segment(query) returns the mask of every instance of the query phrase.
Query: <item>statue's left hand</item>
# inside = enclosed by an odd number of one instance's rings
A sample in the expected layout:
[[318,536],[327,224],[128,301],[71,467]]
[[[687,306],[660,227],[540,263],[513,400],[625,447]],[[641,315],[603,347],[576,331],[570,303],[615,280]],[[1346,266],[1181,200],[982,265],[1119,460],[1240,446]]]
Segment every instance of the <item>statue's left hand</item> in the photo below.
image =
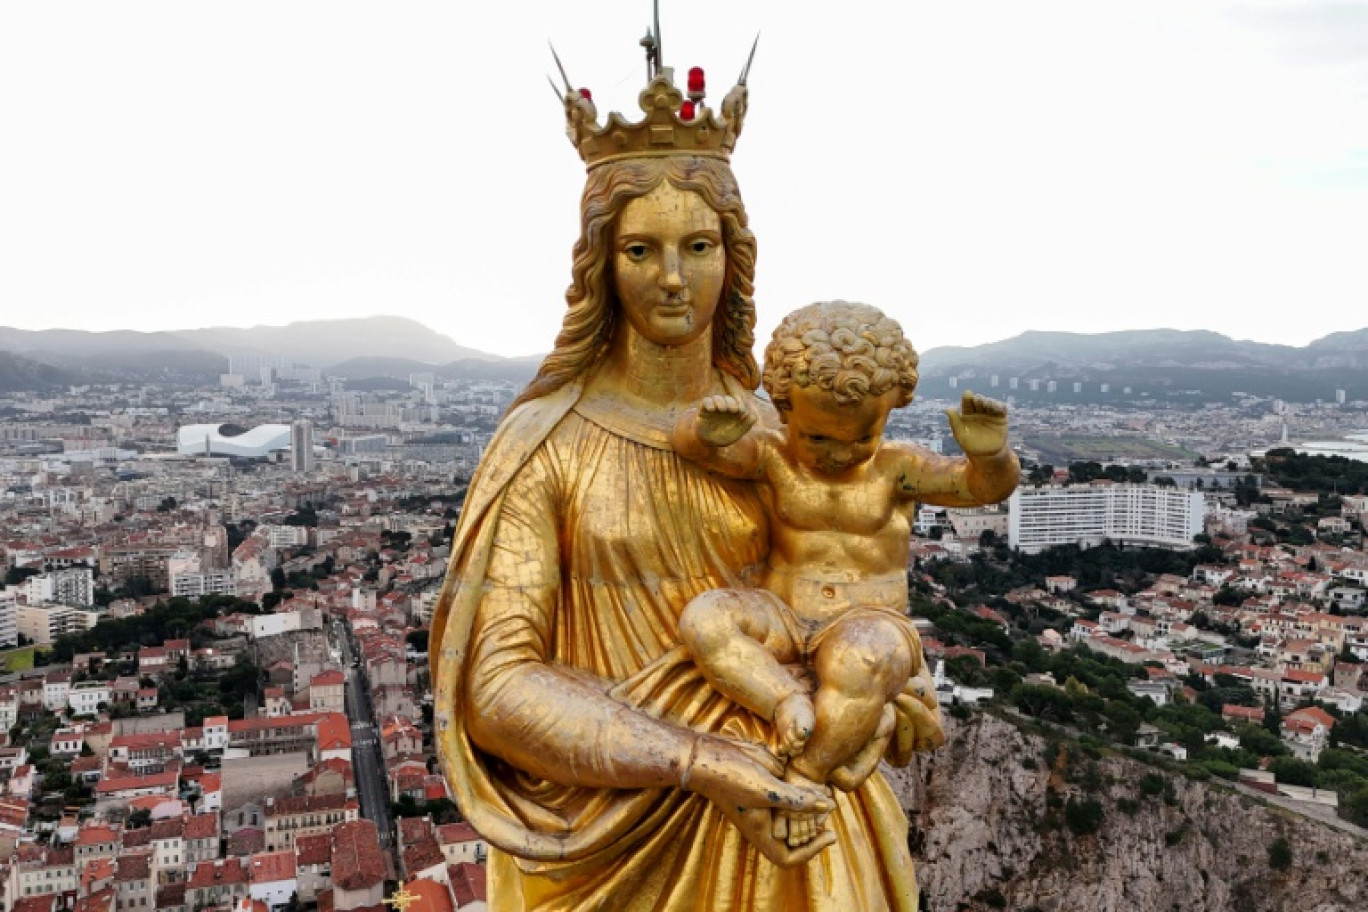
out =
[[709,799],[766,858],[782,868],[803,865],[836,840],[836,834],[829,828],[804,845],[790,847],[785,840],[774,836],[775,810],[809,814],[825,815],[833,809],[832,798],[822,790],[789,783],[781,779],[782,767],[772,755],[760,748],[749,750],[731,741],[707,735],[700,735],[689,771],[686,788]]
[[949,408],[946,412],[954,438],[966,455],[971,458],[992,456],[1001,452],[1007,446],[1008,432],[1007,409],[1004,403],[965,390],[959,410]]

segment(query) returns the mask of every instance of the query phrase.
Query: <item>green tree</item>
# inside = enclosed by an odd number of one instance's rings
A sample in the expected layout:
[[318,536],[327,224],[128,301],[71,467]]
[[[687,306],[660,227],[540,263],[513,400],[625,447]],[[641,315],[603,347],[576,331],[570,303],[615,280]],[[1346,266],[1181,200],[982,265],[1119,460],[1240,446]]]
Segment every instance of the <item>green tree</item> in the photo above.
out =
[[1269,867],[1276,871],[1285,871],[1291,869],[1293,862],[1293,852],[1289,841],[1284,836],[1273,839],[1268,848],[1268,859]]

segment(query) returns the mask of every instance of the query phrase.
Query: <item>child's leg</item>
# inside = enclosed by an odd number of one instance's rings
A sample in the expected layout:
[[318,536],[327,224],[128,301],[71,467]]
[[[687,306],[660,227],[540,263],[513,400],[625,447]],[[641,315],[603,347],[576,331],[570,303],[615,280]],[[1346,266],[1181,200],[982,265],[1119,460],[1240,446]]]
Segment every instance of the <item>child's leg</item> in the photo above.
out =
[[819,645],[813,666],[819,682],[815,699],[816,723],[811,739],[789,767],[812,782],[826,784],[832,771],[849,761],[872,739],[879,727],[886,704],[902,690],[915,664],[908,639],[895,620],[863,612],[836,622]]
[[[832,773],[856,758],[885,727],[884,744],[891,730],[887,704],[902,690],[913,668],[914,658],[907,638],[896,621],[868,612],[860,612],[836,622],[824,635],[813,662],[818,681],[815,703],[816,722],[812,736],[799,755],[790,760],[784,777],[790,781],[826,785],[832,778]],[[789,846],[802,845],[819,835],[821,821],[812,815],[787,815],[785,830]]]
[[757,590],[712,590],[698,595],[685,606],[679,620],[680,638],[711,685],[722,694],[764,718],[774,721],[780,737],[780,752],[787,755],[800,749],[811,733],[814,722],[813,709],[807,690],[783,665],[798,661],[798,647],[784,622],[782,602],[772,592]]

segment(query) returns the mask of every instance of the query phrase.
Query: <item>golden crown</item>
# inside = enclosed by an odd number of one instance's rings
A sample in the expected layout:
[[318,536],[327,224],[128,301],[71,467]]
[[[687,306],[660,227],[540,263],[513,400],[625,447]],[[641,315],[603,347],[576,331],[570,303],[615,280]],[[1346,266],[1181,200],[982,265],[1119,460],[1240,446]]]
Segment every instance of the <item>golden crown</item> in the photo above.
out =
[[556,58],[565,86],[564,102],[568,136],[589,170],[608,162],[632,158],[689,155],[729,159],[742,127],[747,106],[746,80],[755,46],[737,83],[724,98],[719,115],[704,104],[706,88],[703,70],[695,66],[688,71],[687,96],[674,85],[672,69],[660,65],[658,40],[649,33],[642,43],[647,49],[649,82],[639,95],[639,104],[646,117],[640,122],[630,123],[619,112],[610,112],[604,125],[600,125],[590,91],[573,88]]

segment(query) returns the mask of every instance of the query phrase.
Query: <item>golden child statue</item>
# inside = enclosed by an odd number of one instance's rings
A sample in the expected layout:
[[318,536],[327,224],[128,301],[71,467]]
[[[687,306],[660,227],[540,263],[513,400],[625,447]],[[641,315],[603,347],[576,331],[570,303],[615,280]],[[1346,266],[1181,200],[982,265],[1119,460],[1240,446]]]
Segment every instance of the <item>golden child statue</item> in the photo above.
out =
[[[897,324],[872,306],[831,301],[802,308],[784,318],[766,351],[764,385],[783,423],[782,428],[755,427],[759,415],[737,396],[712,396],[682,415],[671,439],[678,453],[714,472],[758,483],[770,520],[770,551],[759,589],[713,590],[692,600],[680,616],[680,638],[716,690],[775,723],[778,756],[788,758],[788,781],[854,790],[884,754],[897,722],[892,703],[924,665],[919,637],[907,614],[907,566],[912,517],[918,503],[965,507],[1001,500],[1015,487],[1020,468],[1007,443],[1007,415],[1003,405],[966,392],[959,412],[949,411],[952,431],[966,458],[942,458],[919,446],[882,440],[888,413],[911,402],[917,381],[917,355]],[[813,815],[778,815],[775,832],[794,847],[815,838],[821,820]],[[816,695],[788,669],[798,662],[816,676]]]
[[[681,455],[670,440],[682,414],[703,401],[727,396],[775,426],[774,408],[753,394],[761,376],[753,356],[755,242],[729,161],[748,104],[744,76],[715,113],[706,106],[703,73],[690,71],[686,95],[676,87],[653,38],[639,124],[612,113],[601,125],[589,93],[564,85],[568,134],[588,168],[565,317],[554,349],[496,431],[468,490],[431,631],[437,738],[444,771],[458,806],[489,843],[489,906],[497,912],[884,912],[915,912],[917,892],[904,814],[877,769],[846,790],[786,777],[771,719],[711,683],[681,638],[680,615],[701,594],[757,587],[777,560],[764,484],[714,473]],[[923,676],[893,699],[895,721],[885,754],[896,763],[940,741],[938,709]],[[816,835],[789,843],[789,821],[819,821],[797,827]]]

